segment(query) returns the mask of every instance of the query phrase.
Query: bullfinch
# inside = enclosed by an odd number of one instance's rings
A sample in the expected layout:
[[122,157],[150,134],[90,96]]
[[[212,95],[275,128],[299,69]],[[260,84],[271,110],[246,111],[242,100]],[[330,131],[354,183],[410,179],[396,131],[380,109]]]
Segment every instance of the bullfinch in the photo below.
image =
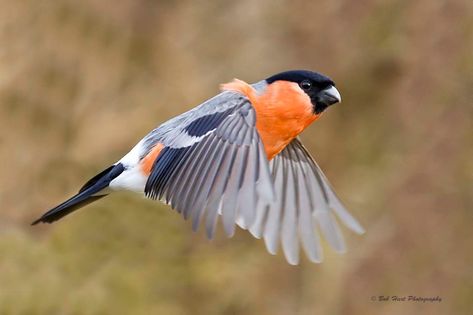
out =
[[229,83],[221,85],[221,92],[198,106],[162,124],[144,137],[120,160],[86,182],[76,195],[48,211],[33,223],[51,223],[94,201],[120,190],[129,190],[140,193],[149,198],[167,203],[186,219],[191,219],[194,231],[203,223],[208,238],[213,238],[219,216],[227,236],[233,236],[236,225],[248,231],[256,238],[263,238],[268,251],[275,255],[280,243],[287,261],[291,264],[298,264],[301,246],[311,262],[322,262],[322,252],[319,231],[337,252],[345,252],[345,243],[336,219],[358,234],[364,233],[362,226],[344,207],[319,167],[298,137],[303,130],[319,118],[328,107],[342,100],[333,80],[315,71],[295,70],[280,73],[253,84],[236,79]]

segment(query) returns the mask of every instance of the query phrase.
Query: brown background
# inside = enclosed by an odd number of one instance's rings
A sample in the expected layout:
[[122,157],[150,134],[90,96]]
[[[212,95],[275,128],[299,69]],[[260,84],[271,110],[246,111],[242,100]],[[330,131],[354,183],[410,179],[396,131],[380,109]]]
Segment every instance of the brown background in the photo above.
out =
[[[0,0],[0,314],[469,314],[473,308],[473,243],[472,239],[473,175],[473,2],[430,0],[245,1],[200,2],[196,1]],[[29,223],[41,213],[73,193],[90,177],[124,155],[143,135],[163,121],[194,106],[218,92],[218,84],[236,77],[252,83],[279,71],[299,68],[317,70],[334,78],[343,97],[343,103],[333,107],[301,136],[351,211],[358,217],[368,231],[362,238],[344,229],[350,251],[345,256],[336,255],[326,244],[324,264],[314,265],[304,260],[299,267],[288,266],[281,254],[273,257],[265,252],[264,243],[239,230],[231,241],[221,234],[209,243],[202,232],[192,233],[189,225],[167,207],[126,192],[103,200],[52,226],[29,227]],[[441,297],[441,303],[371,302],[371,295]]]

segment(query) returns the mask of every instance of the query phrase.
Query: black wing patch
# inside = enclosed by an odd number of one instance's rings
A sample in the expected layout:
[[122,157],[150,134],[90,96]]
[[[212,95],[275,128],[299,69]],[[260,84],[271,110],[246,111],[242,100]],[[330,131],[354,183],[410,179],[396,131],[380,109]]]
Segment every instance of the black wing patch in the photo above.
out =
[[[183,157],[189,152],[192,146],[179,148],[164,147],[159,156],[153,164],[152,171],[145,187],[145,194],[153,199],[162,199],[165,188],[167,185],[171,176],[176,168],[182,161]],[[217,128],[225,118],[236,109],[232,108],[222,112],[217,112],[197,118],[183,129],[189,136],[200,137]]]
[[147,181],[145,188],[145,195],[153,199],[162,199],[165,188],[172,174],[181,161],[183,156],[189,151],[191,147],[175,148],[168,147],[164,147],[160,153],[158,157],[153,164],[152,171]]
[[222,112],[216,112],[212,114],[206,115],[196,119],[183,129],[191,136],[195,136],[198,137],[202,136],[211,131],[217,128],[220,124],[230,113],[235,110],[232,108]]

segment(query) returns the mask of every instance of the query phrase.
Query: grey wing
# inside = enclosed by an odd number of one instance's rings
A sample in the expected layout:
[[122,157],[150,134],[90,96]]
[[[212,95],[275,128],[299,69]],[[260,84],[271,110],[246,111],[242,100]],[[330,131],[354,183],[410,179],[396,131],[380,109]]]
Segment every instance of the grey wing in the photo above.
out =
[[234,225],[237,220],[249,226],[253,223],[256,203],[269,204],[275,199],[273,185],[269,171],[269,165],[264,148],[255,127],[256,119],[254,110],[250,102],[244,96],[235,93],[227,94],[213,100],[213,106],[184,114],[189,117],[179,117],[180,121],[171,122],[163,129],[155,131],[154,142],[164,143],[164,147],[154,163],[145,188],[146,197],[162,200],[169,204],[186,218],[192,218],[193,228],[197,229],[204,217],[208,236],[213,237],[218,216],[221,215],[225,231],[229,235],[234,234]]
[[342,223],[355,232],[361,234],[365,231],[354,217],[346,210],[334,192],[322,171],[298,139],[294,139],[287,147],[270,162],[270,167],[276,191],[277,201],[270,205],[259,206],[256,211],[256,220],[249,230],[256,237],[264,237],[268,251],[275,254],[280,241],[288,263],[297,264],[299,260],[299,240],[309,259],[314,262],[320,262],[322,258],[322,252],[320,244],[319,230],[333,248],[339,252],[345,252],[345,243],[339,227],[336,220],[335,215],[340,219]]
[[[143,158],[158,142],[170,147],[176,148],[188,146],[199,141],[203,135],[196,136],[199,126],[203,130],[209,122],[208,118],[217,117],[221,118],[232,111],[247,100],[243,95],[229,91],[225,91],[206,101],[200,105],[186,112],[167,121],[149,133],[143,140],[145,149],[142,154]],[[222,121],[213,119],[210,123],[208,130],[212,130]],[[197,128],[192,128],[190,133],[184,131],[190,124]]]

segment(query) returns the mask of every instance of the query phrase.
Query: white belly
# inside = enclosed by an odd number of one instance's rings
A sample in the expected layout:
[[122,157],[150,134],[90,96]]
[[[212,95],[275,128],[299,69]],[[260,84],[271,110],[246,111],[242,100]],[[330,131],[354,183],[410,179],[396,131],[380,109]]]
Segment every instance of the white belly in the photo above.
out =
[[128,190],[141,193],[144,193],[145,185],[146,185],[147,177],[141,171],[139,166],[135,166],[135,167],[127,169],[117,177],[111,181],[109,187],[113,190]]

